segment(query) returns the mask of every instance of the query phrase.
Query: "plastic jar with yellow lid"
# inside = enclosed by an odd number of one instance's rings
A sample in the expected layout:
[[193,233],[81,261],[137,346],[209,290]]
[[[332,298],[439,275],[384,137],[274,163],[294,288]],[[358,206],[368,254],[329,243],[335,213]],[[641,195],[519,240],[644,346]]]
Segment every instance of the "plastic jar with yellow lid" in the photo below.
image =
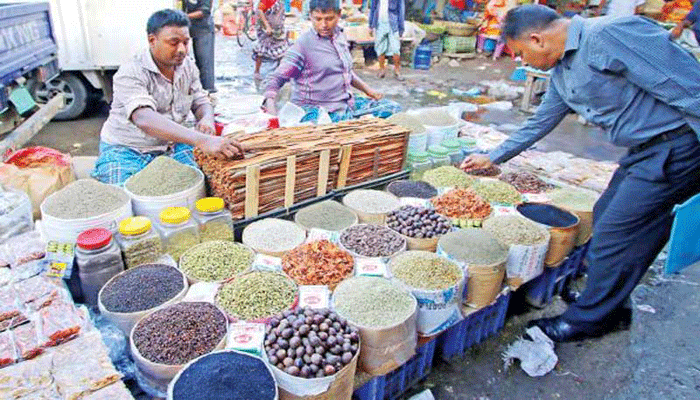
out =
[[208,197],[198,200],[196,203],[194,217],[199,226],[200,238],[202,242],[218,240],[234,241],[233,228],[233,223],[231,215],[229,211],[225,209],[225,205],[223,199],[216,197]]
[[117,241],[124,255],[124,261],[126,268],[131,268],[138,265],[152,263],[159,259],[162,254],[162,244],[160,236],[152,228],[152,222],[146,217],[139,216],[126,218],[119,223],[119,233],[117,237]]
[[186,251],[200,243],[200,237],[197,223],[191,217],[191,213],[189,209],[185,207],[167,207],[161,211],[159,229],[163,240],[164,252],[169,254],[174,258],[176,262],[179,262],[180,256]]

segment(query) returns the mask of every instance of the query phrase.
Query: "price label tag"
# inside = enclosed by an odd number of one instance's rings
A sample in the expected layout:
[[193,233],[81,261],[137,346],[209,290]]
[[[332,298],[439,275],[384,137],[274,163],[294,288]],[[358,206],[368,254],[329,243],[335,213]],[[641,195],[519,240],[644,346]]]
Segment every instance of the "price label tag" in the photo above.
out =
[[299,286],[299,307],[303,308],[307,307],[317,309],[329,308],[329,303],[330,291],[328,287],[324,285],[311,285],[309,286]]
[[387,277],[387,270],[386,265],[381,259],[377,258],[358,258],[356,261],[356,276],[368,276]]
[[523,196],[527,202],[542,203],[548,203],[552,201],[546,193],[541,193],[537,194],[533,193],[527,193],[523,195]]
[[515,207],[513,206],[495,205],[497,206],[493,206],[493,216],[512,215],[517,215],[518,213]]
[[309,231],[306,242],[311,242],[323,240],[327,240],[333,243],[338,243],[339,239],[339,232],[334,232],[316,228],[309,229]]
[[226,343],[226,348],[247,352],[258,356],[262,356],[264,340],[265,338],[265,325],[258,323],[233,323],[230,327]]
[[257,271],[272,272],[282,272],[282,265],[281,258],[266,255],[262,254],[257,254],[254,260],[252,268]]

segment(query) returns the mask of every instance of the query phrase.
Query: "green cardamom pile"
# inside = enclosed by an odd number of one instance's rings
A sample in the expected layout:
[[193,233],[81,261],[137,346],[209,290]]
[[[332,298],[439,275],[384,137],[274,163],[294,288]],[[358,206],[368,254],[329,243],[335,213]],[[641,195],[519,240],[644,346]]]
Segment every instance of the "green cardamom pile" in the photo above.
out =
[[182,256],[180,264],[180,269],[189,277],[197,280],[206,282],[221,281],[232,277],[247,270],[252,263],[254,256],[253,251],[241,244],[225,241],[209,241],[211,242],[202,243],[186,251]]
[[498,180],[481,180],[476,182],[472,185],[472,189],[481,197],[486,201],[490,203],[511,204],[518,204],[522,202],[522,196],[516,189],[516,188],[509,184]]
[[425,172],[422,179],[424,181],[435,187],[453,187],[468,188],[475,180],[475,178],[470,176],[463,171],[453,166],[442,166]]
[[391,267],[392,272],[395,278],[412,288],[430,290],[443,290],[457,285],[463,277],[463,273],[459,267],[454,263],[436,254],[424,251],[408,251],[397,256],[392,260]]
[[255,320],[275,315],[290,308],[294,301],[297,292],[297,288],[293,281],[283,274],[268,272],[253,272],[241,276],[222,286],[217,295],[216,300],[219,306],[232,316],[248,321]]

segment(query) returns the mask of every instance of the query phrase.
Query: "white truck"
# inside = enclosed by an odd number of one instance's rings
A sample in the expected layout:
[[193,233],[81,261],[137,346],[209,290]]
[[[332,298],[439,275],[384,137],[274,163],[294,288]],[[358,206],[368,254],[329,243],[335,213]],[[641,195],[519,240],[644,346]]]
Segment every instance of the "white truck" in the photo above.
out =
[[[23,2],[49,2],[52,25],[58,48],[59,75],[45,82],[30,82],[29,88],[36,102],[41,104],[49,102],[56,94],[61,93],[65,96],[65,107],[53,118],[62,120],[76,118],[82,114],[91,103],[105,97],[111,102],[111,78],[120,65],[147,46],[146,22],[150,15],[157,10],[176,7],[181,2],[174,0],[19,0]],[[7,0],[0,0],[1,4]]]

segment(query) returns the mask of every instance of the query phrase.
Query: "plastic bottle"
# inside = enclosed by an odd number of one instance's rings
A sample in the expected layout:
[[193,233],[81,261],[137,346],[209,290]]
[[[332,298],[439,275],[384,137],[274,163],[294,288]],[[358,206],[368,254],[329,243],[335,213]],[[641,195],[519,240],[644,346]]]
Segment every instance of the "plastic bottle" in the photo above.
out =
[[113,239],[112,233],[108,230],[103,228],[95,228],[83,232],[77,237],[76,258],[80,283],[85,302],[93,306],[97,305],[99,291],[106,282],[113,277],[124,270],[124,265],[119,247]]
[[451,160],[449,154],[449,150],[444,147],[440,145],[433,145],[429,147],[428,152],[433,165],[433,168],[437,168],[443,166],[447,166],[451,165]]
[[233,224],[231,215],[228,211],[224,209],[225,205],[223,199],[216,197],[210,197],[201,199],[196,202],[194,217],[199,226],[200,238],[202,242],[218,240],[234,241],[233,230]]
[[163,240],[164,252],[169,254],[178,262],[182,254],[199,243],[200,243],[200,237],[197,223],[191,219],[191,214],[189,209],[185,207],[166,207],[160,214],[160,224],[159,229]]
[[440,144],[449,151],[449,155],[452,165],[459,165],[462,161],[464,159],[462,151],[460,142],[456,139],[446,139]]
[[424,173],[429,170],[432,169],[433,165],[431,161],[428,153],[424,151],[411,151],[408,155],[408,165],[410,172],[409,179],[414,181],[418,181],[422,179]]
[[152,222],[146,217],[138,216],[124,219],[120,222],[119,233],[117,240],[123,253],[125,268],[131,268],[138,265],[152,263],[159,259],[162,254],[162,244],[160,236],[152,228]]

